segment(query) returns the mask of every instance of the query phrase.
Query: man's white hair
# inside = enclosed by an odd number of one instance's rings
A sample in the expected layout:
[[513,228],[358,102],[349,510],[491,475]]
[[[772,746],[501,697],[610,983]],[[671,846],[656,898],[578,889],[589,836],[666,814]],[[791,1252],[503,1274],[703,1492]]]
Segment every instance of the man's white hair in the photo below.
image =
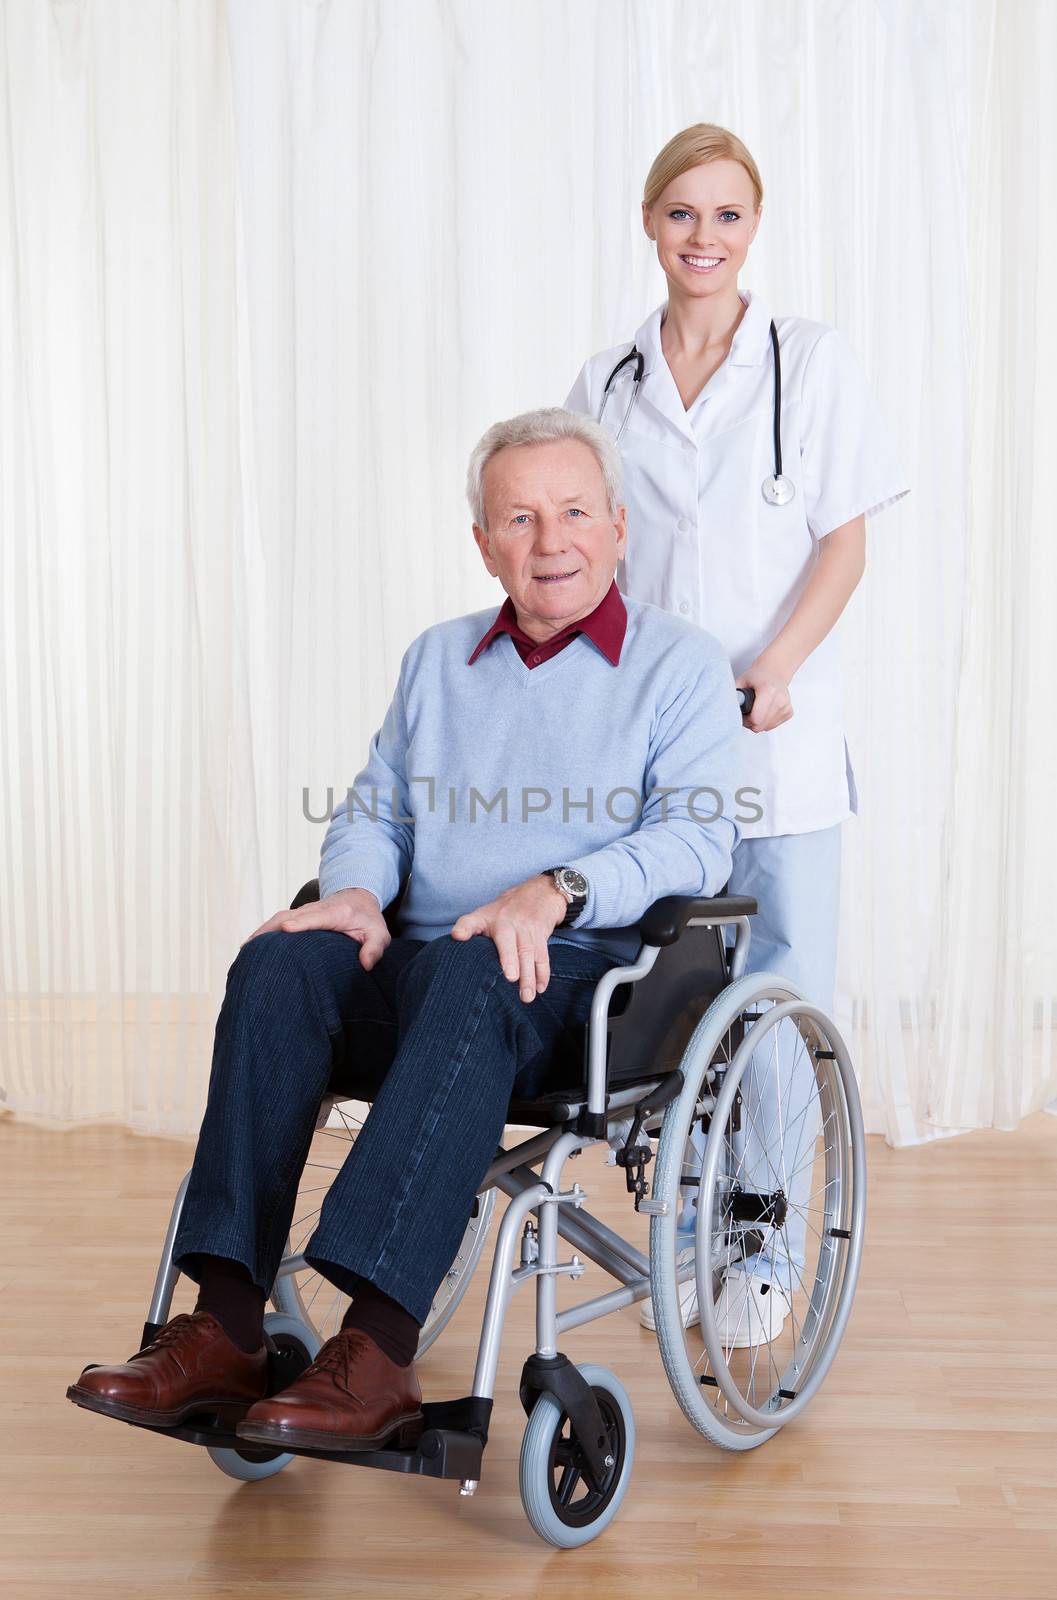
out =
[[603,476],[609,512],[615,517],[622,495],[622,468],[620,454],[608,434],[595,422],[585,415],[558,407],[548,407],[533,410],[494,424],[487,430],[471,453],[467,473],[466,492],[475,524],[487,531],[483,486],[484,470],[491,458],[500,450],[508,446],[550,443],[565,439],[580,440],[594,452]]

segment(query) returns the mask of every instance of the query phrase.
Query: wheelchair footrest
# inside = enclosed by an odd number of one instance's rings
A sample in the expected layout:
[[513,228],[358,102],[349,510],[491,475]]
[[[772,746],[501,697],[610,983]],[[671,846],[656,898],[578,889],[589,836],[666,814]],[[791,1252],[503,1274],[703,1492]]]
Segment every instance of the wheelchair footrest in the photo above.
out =
[[351,1465],[447,1479],[480,1479],[483,1444],[478,1436],[452,1430],[426,1429],[415,1448],[370,1450],[343,1453],[308,1449],[294,1449],[289,1452],[294,1455]]
[[413,1447],[347,1452],[269,1446],[242,1439],[205,1411],[178,1426],[162,1426],[120,1418],[129,1425],[200,1446],[237,1450],[248,1459],[266,1460],[280,1453],[446,1479],[480,1479],[483,1451],[487,1440],[492,1400],[471,1396],[457,1401],[423,1403],[424,1429]]
[[487,1440],[492,1401],[472,1396],[457,1401],[424,1403],[422,1407],[425,1423],[422,1433],[414,1447],[345,1452],[310,1449],[292,1449],[291,1454],[341,1463],[447,1479],[480,1479],[484,1447]]
[[[257,1453],[257,1448],[248,1441],[240,1440],[229,1427],[223,1425],[206,1412],[199,1416],[189,1418],[185,1423],[175,1426],[152,1424],[125,1418],[115,1419],[126,1422],[130,1426],[153,1432],[168,1438],[175,1438],[195,1445],[225,1449],[236,1449],[248,1453]],[[259,1452],[261,1459],[276,1453],[261,1445]]]

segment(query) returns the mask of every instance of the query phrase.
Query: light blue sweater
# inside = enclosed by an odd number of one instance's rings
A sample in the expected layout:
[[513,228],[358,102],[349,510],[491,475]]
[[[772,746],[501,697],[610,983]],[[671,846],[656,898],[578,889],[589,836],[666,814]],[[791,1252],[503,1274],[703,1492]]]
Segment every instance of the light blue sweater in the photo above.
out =
[[656,606],[624,597],[629,623],[616,667],[584,633],[532,670],[523,664],[508,633],[497,636],[471,667],[467,660],[498,612],[480,611],[430,626],[405,651],[395,693],[363,768],[331,817],[321,851],[320,895],[351,887],[369,889],[385,907],[411,872],[396,921],[400,935],[429,940],[449,933],[458,917],[541,871],[561,864],[578,868],[588,879],[590,894],[576,926],[554,931],[553,940],[589,945],[628,962],[640,946],[632,925],[662,895],[717,895],[728,881],[736,841],[734,763],[742,726],[729,660],[716,638]]

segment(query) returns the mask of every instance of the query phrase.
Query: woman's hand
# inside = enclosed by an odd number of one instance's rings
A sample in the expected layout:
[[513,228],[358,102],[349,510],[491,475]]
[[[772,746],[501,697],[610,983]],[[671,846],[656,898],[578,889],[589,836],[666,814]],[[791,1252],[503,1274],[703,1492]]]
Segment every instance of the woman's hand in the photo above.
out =
[[788,621],[735,684],[740,688],[752,686],[757,693],[752,713],[742,721],[753,732],[770,731],[794,715],[788,686],[802,665],[832,629],[865,571],[865,514],[861,514],[822,537],[815,568]]
[[762,654],[749,668],[736,679],[736,688],[750,687],[756,692],[752,710],[743,720],[744,726],[757,733],[776,728],[794,716],[788,681]]
[[452,926],[451,937],[462,941],[479,934],[491,937],[496,947],[504,974],[509,981],[518,983],[521,1001],[529,1002],[546,989],[550,977],[548,940],[555,927],[564,919],[568,902],[549,875],[539,874],[503,892],[492,901],[461,916]]
[[288,909],[277,913],[254,931],[245,943],[261,934],[272,931],[298,932],[313,929],[326,929],[343,933],[361,942],[359,957],[361,968],[370,971],[391,941],[391,936],[376,895],[367,890],[355,888],[338,891],[321,900],[310,902],[294,910]]

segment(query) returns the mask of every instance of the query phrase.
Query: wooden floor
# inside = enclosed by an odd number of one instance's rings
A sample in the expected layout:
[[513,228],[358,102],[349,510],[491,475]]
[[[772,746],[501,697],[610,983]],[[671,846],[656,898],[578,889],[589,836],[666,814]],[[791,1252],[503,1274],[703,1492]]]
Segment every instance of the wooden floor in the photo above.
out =
[[[1053,1600],[1057,1593],[1057,1118],[1038,1112],[1015,1134],[981,1133],[901,1153],[870,1140],[870,1200],[864,1268],[849,1331],[825,1386],[806,1414],[761,1448],[737,1457],[709,1446],[683,1419],[668,1389],[653,1337],[638,1326],[636,1307],[566,1335],[565,1353],[612,1367],[632,1394],[639,1433],[633,1481],[613,1527],[583,1551],[557,1552],[537,1540],[522,1513],[516,1478],[523,1419],[515,1388],[532,1340],[532,1291],[516,1294],[507,1326],[493,1425],[478,1496],[461,1500],[456,1485],[303,1460],[262,1484],[240,1484],[220,1474],[203,1451],[76,1410],[63,1392],[86,1362],[120,1360],[136,1347],[173,1193],[191,1147],[101,1127],[60,1134],[0,1118],[3,1427],[0,1431],[0,1586],[13,1600],[204,1597],[459,1596],[706,1596],[713,1600],[916,1597],[920,1600]],[[456,1397],[468,1390],[487,1274],[482,1269],[451,1327],[421,1363],[426,1398]],[[635,1237],[622,1175],[588,1152],[576,1172],[602,1217]],[[569,1296],[611,1286],[598,1268]]]

